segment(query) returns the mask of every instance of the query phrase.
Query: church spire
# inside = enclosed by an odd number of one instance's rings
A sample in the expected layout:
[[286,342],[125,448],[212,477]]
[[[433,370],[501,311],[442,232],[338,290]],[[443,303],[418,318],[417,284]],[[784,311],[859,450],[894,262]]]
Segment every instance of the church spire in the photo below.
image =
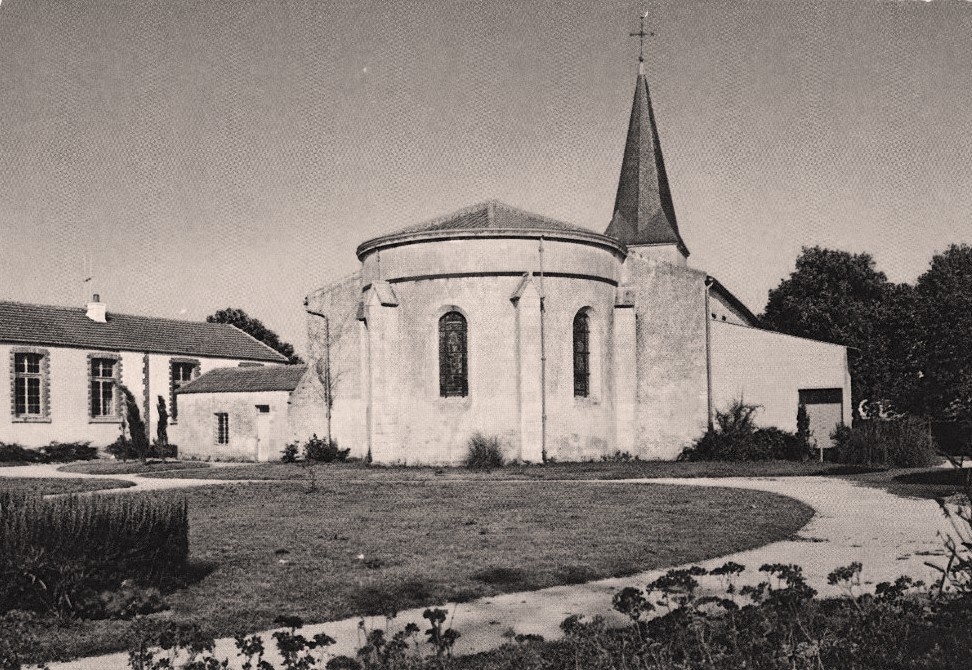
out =
[[629,246],[674,246],[684,259],[690,254],[679,233],[653,110],[644,70],[644,39],[646,35],[643,15],[639,32],[631,35],[640,37],[642,46],[635,91],[613,215],[606,233]]

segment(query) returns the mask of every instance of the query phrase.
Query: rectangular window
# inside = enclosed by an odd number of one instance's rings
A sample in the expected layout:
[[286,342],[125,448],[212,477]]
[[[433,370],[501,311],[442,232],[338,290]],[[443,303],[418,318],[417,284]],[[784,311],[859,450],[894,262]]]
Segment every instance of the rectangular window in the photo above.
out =
[[228,413],[216,413],[216,444],[223,445],[229,444],[229,417]]
[[178,413],[177,401],[178,397],[175,391],[185,383],[190,381],[198,376],[199,366],[199,361],[183,361],[175,360],[170,363],[170,395],[169,412],[172,421],[177,421]]
[[15,417],[40,417],[44,415],[43,410],[42,396],[43,364],[44,355],[37,353],[14,353],[14,403]]
[[90,360],[91,400],[90,414],[91,418],[112,417],[117,417],[116,388],[117,384],[116,371],[118,360],[109,358],[93,358]]

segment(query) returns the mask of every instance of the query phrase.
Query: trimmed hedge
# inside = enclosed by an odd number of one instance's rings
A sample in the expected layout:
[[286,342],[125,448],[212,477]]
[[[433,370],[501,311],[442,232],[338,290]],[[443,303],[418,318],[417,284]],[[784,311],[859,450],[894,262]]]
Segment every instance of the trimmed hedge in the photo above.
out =
[[71,442],[63,443],[54,441],[38,449],[29,449],[17,444],[9,444],[0,442],[0,463],[25,463],[64,463],[81,460],[92,460],[97,458],[98,450],[90,445],[90,442]]

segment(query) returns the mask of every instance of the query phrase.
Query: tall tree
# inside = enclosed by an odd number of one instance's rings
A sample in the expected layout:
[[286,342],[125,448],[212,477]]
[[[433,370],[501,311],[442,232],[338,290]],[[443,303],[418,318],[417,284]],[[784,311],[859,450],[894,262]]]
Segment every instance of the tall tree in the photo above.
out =
[[915,289],[922,340],[922,389],[929,414],[938,418],[972,420],[972,245],[952,245],[944,252],[934,256],[927,271],[917,279]]
[[207,317],[206,322],[230,324],[247,333],[287,357],[291,365],[304,362],[294,351],[294,347],[290,344],[281,340],[275,332],[268,328],[259,320],[248,315],[244,310],[237,308],[225,308]]
[[784,333],[847,345],[854,348],[851,354],[853,406],[857,407],[861,401],[891,401],[899,410],[912,401],[905,389],[915,375],[911,370],[911,338],[905,335],[901,325],[911,321],[903,316],[913,308],[911,287],[890,284],[883,272],[876,270],[873,258],[867,253],[856,254],[816,247],[803,247],[792,274],[769,292],[768,303],[761,319],[764,326]]

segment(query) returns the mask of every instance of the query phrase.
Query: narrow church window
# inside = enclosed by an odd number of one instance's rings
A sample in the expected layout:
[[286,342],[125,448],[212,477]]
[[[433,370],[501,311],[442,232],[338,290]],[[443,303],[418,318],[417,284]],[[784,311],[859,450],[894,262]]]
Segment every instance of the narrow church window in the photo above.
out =
[[229,417],[228,413],[216,413],[217,424],[216,429],[216,444],[223,445],[229,444]]
[[439,359],[440,397],[464,397],[468,395],[467,336],[467,323],[465,317],[458,312],[452,311],[443,315],[439,320]]
[[109,358],[92,358],[90,374],[91,382],[91,398],[90,417],[113,417],[117,415],[115,394],[116,384],[116,370],[117,360]]
[[573,324],[573,360],[574,382],[574,397],[588,397],[590,392],[590,338],[589,317],[586,311],[581,310],[576,314]]
[[16,353],[14,357],[15,369],[14,396],[15,416],[20,417],[37,417],[42,416],[42,395],[43,355],[35,353]]

